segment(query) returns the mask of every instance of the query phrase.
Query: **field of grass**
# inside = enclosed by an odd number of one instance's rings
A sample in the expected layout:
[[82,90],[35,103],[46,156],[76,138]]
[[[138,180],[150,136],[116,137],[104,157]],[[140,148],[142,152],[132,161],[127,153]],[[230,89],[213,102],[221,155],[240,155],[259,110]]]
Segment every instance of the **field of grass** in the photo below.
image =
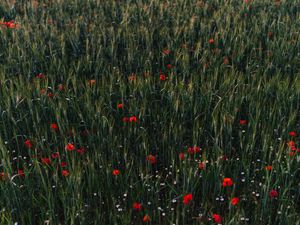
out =
[[0,225],[105,225],[150,224],[191,225],[195,224],[262,225],[299,225],[300,207],[300,0],[223,0],[45,0],[41,1],[19,0],[12,1],[0,0]]

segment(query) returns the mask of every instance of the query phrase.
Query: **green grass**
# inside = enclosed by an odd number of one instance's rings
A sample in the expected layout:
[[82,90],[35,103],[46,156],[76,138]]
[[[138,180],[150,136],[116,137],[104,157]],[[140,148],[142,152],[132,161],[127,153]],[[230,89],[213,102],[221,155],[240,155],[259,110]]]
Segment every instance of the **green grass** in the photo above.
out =
[[[234,225],[239,224],[272,225],[283,224],[299,225],[300,207],[300,172],[299,168],[300,130],[300,1],[255,1],[183,0],[173,1],[151,0],[62,0],[42,1],[38,4],[20,0],[13,4],[2,0],[0,4],[0,22],[15,21],[17,28],[9,28],[0,24],[0,157],[1,161],[0,198],[0,224],[46,224],[50,225],[95,224],[216,224],[212,216],[218,213],[222,218],[222,224]],[[183,196],[189,193],[193,193],[193,200],[187,205],[183,204]],[[233,186],[221,187],[224,177],[232,178]],[[200,146],[201,153],[189,154],[188,147]],[[133,210],[133,202],[142,202],[142,210]],[[124,122],[123,117],[137,117],[137,122]],[[69,143],[74,143],[75,151],[66,151],[65,146]],[[230,205],[230,199],[237,196],[240,200],[237,205]],[[150,155],[156,156],[156,163],[152,164],[146,158]],[[277,190],[278,196],[273,198],[269,196],[270,190]],[[24,143],[28,139],[33,143],[33,148],[27,148]],[[51,165],[44,164],[41,158],[50,158]],[[50,127],[53,122],[60,128],[56,132]],[[87,150],[82,154],[76,152],[81,146]],[[148,222],[142,222],[145,214],[152,219]],[[118,176],[111,175],[114,169],[121,171]],[[288,146],[289,141],[294,141],[295,150]],[[69,170],[69,176],[62,176],[62,170]],[[185,153],[185,160],[180,160],[179,153]],[[18,170],[23,170],[26,176],[18,175]],[[60,156],[55,158],[51,155],[59,151]],[[166,80],[160,80],[160,74],[166,75]],[[206,165],[204,169],[198,168],[201,162]],[[291,130],[297,132],[295,137],[290,135]],[[270,165],[274,168],[269,171],[264,168]],[[240,120],[247,120],[246,124],[240,124]],[[45,78],[37,77],[41,72]],[[116,107],[123,102],[123,108]]]

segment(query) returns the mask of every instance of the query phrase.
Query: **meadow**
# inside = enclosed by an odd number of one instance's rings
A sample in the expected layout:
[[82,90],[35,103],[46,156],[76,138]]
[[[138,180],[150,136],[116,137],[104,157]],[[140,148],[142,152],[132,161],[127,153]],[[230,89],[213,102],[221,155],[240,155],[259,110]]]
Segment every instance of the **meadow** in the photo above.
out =
[[0,0],[0,225],[137,225],[141,224],[164,225],[224,224],[229,225],[300,225],[300,55],[300,0],[175,0]]

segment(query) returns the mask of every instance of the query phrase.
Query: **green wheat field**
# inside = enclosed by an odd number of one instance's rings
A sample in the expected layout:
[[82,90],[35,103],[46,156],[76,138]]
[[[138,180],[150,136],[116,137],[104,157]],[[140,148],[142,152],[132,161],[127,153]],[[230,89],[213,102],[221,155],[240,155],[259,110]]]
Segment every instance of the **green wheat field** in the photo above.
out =
[[300,0],[38,0],[0,0],[0,225],[182,225],[300,225]]

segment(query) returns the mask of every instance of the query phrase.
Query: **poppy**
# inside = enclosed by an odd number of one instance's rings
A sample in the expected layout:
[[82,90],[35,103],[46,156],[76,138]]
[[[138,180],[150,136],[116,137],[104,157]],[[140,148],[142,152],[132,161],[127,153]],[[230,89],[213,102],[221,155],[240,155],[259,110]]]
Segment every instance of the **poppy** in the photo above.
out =
[[170,54],[170,50],[166,49],[165,49],[162,51],[164,55],[169,55]]
[[172,65],[170,64],[168,64],[166,65],[167,69],[171,69],[172,67]]
[[40,73],[36,75],[36,78],[43,79],[47,77],[42,73]]
[[69,176],[70,172],[67,170],[62,170],[62,172],[61,172],[64,177],[65,177]]
[[135,116],[131,116],[129,119],[130,122],[137,122],[137,117]]
[[239,121],[240,125],[246,125],[248,121],[243,119],[242,119]]
[[133,209],[138,211],[142,210],[142,204],[137,202],[136,202],[134,203],[133,204]]
[[63,91],[65,88],[66,87],[62,84],[60,84],[57,86],[59,91]]
[[231,204],[233,205],[237,205],[239,202],[239,198],[237,197],[235,197],[231,199]]
[[120,104],[117,104],[117,108],[122,109],[123,108],[123,104],[122,103],[118,103]]
[[223,181],[222,186],[224,187],[228,186],[232,186],[233,184],[233,182],[231,178],[224,178]]
[[274,168],[270,165],[266,166],[265,165],[265,169],[268,171],[270,171]]
[[295,142],[294,141],[290,141],[286,144],[290,147],[291,147],[295,146]]
[[180,160],[184,160],[185,159],[185,155],[182,151],[180,154],[179,152],[179,158]]
[[160,74],[160,79],[161,81],[165,81],[166,80],[166,76],[164,74]]
[[61,155],[60,154],[59,152],[54,152],[56,153],[52,153],[51,156],[53,159],[57,158]]
[[198,167],[199,169],[204,170],[206,165],[204,164],[206,163],[200,162],[198,165]]
[[8,22],[0,22],[0,25],[5,26],[10,29],[17,28],[18,28],[18,24],[13,21],[15,20],[12,20]]
[[25,177],[25,174],[23,169],[18,169],[18,175],[22,177]]
[[134,74],[130,74],[132,75],[128,76],[128,80],[131,81],[135,81],[136,79],[136,75]]
[[4,181],[8,179],[8,174],[3,173],[5,172],[0,172],[0,181]]
[[269,193],[269,197],[272,198],[277,197],[278,196],[278,192],[277,191],[273,189],[273,191],[272,189]]
[[50,158],[41,158],[41,162],[46,165],[50,165],[51,163],[51,162]]
[[65,148],[66,150],[71,151],[75,150],[75,146],[73,144],[69,143],[68,143]]
[[28,139],[26,139],[24,143],[27,148],[31,149],[33,146],[32,142]]
[[58,131],[58,125],[55,123],[51,123],[50,128],[55,131]]
[[289,134],[289,136],[295,137],[296,136],[296,132],[294,131],[290,131]]
[[86,148],[82,147],[76,150],[79,154],[84,154],[86,152]]
[[222,222],[222,219],[220,215],[218,214],[213,214],[213,216],[212,216],[215,222],[218,223],[218,224]]
[[92,80],[88,80],[88,84],[91,86],[95,84],[96,82],[96,80],[94,79],[90,79]]
[[146,159],[148,161],[152,164],[155,164],[156,162],[156,157],[151,154],[147,156]]
[[214,44],[214,39],[212,37],[210,40],[209,38],[209,42],[208,40],[209,44],[212,44],[210,45]]
[[192,202],[193,196],[190,192],[189,194],[186,194],[183,198],[183,203],[186,205],[188,205],[191,200]]
[[118,169],[114,169],[112,173],[115,177],[116,176],[120,174],[120,171]]
[[122,121],[123,119],[123,122],[129,122],[130,119],[127,117],[123,117]]
[[61,167],[66,167],[67,165],[67,163],[65,162],[61,162]]
[[54,97],[54,93],[50,92],[47,94],[49,98],[53,98]]
[[199,153],[201,150],[201,148],[197,146],[193,147],[189,147],[188,149],[188,153],[192,154]]
[[150,222],[151,219],[149,215],[145,215],[143,218],[143,222]]

